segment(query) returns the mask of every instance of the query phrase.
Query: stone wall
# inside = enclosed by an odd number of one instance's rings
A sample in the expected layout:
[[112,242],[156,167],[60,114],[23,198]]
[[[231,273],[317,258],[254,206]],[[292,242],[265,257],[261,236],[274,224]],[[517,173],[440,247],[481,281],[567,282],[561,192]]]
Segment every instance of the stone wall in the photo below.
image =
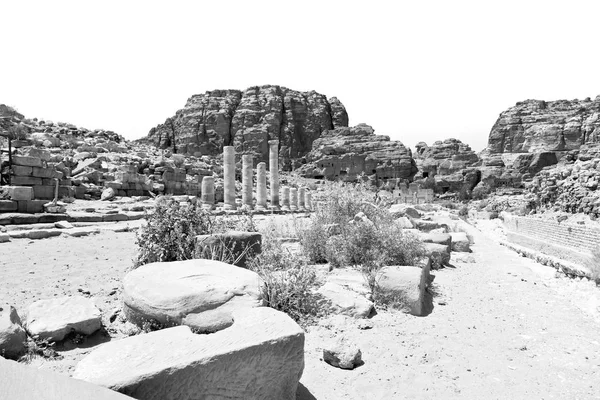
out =
[[536,251],[584,266],[588,263],[592,250],[600,245],[600,228],[566,222],[560,222],[552,220],[544,220],[536,218],[504,215],[504,223],[507,229],[507,240],[512,243],[529,248]]

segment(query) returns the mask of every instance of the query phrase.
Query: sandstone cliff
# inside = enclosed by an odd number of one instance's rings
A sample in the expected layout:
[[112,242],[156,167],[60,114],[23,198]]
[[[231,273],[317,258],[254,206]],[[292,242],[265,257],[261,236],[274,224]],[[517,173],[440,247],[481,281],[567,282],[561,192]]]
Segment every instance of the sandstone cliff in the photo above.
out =
[[529,100],[521,102],[501,113],[490,133],[487,150],[491,153],[514,153],[575,150],[584,144],[600,142],[600,95],[594,100],[589,99],[569,101],[565,100],[551,101]]
[[365,124],[360,124],[354,127],[345,127],[324,131],[318,139],[314,140],[311,151],[306,156],[306,164],[297,170],[305,177],[350,180],[355,180],[357,176],[363,173],[378,180],[405,179],[411,179],[417,173],[417,168],[410,151],[400,141],[391,141],[388,136],[380,135],[375,135],[373,128]]
[[275,139],[280,140],[280,157],[285,161],[303,156],[310,151],[314,140],[320,137],[322,131],[348,126],[348,116],[342,103],[335,97],[329,99],[325,96],[314,91],[301,92],[278,86],[267,85],[259,87],[252,87],[245,90],[216,90],[193,96],[188,100],[184,108],[161,124],[151,129],[147,137],[142,140],[161,148],[171,148],[174,152],[201,155],[220,155],[224,146],[233,144],[238,152],[254,153],[256,161],[268,161],[268,140]]

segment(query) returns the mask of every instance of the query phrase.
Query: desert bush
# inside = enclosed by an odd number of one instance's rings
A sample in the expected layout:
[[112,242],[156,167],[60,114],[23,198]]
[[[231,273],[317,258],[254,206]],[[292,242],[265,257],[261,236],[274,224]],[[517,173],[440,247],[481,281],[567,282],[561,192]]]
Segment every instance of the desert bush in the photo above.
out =
[[461,217],[465,217],[465,219],[468,215],[468,211],[469,212],[468,208],[465,204],[459,211],[458,214]]
[[194,258],[197,235],[213,233],[213,225],[209,215],[196,204],[182,204],[164,199],[156,203],[155,212],[146,216],[147,224],[140,229],[136,239],[138,251],[133,268],[149,263],[185,260]]
[[250,269],[256,272],[262,279],[264,283],[262,289],[263,297],[266,301],[267,306],[286,313],[302,326],[310,325],[318,318],[325,315],[328,311],[328,307],[322,297],[315,292],[320,284],[315,270],[307,264],[306,259],[300,255],[293,253],[288,249],[284,248],[281,242],[272,234],[265,232],[263,236],[262,252],[251,259],[248,264]]
[[445,207],[446,208],[451,210],[458,209],[458,205],[457,204],[453,202],[448,200],[444,200],[443,202],[442,200],[441,206]]

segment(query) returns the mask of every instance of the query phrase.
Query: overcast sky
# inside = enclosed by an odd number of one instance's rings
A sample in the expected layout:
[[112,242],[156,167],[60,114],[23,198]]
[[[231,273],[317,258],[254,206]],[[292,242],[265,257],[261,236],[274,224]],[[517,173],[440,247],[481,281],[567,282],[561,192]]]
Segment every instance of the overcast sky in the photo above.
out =
[[275,84],[302,91],[312,90],[341,99],[349,114],[351,126],[363,122],[374,126],[376,133],[388,135],[412,148],[419,141],[431,142],[453,136],[479,150],[485,147],[490,129],[501,111],[527,98],[550,100],[594,97],[600,93],[600,1],[379,1],[136,1],[0,1],[0,74],[0,102],[13,106],[26,116],[68,122],[84,127],[111,129],[130,139],[140,137],[180,109],[191,95],[214,89],[244,89],[253,85]]

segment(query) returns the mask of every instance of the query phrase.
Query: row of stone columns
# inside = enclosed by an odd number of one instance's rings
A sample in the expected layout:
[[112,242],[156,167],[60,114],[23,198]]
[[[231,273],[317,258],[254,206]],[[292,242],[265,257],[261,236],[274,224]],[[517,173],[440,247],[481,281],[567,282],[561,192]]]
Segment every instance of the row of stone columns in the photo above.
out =
[[[224,209],[231,210],[236,208],[235,197],[235,151],[233,146],[224,146],[223,153]],[[302,188],[298,189],[285,186],[281,189],[281,209],[287,211],[310,210],[312,205],[311,193]],[[280,196],[278,156],[278,150],[279,144],[278,140],[272,140],[268,142],[269,146],[270,182],[271,186],[270,191],[271,209],[278,210],[280,205]],[[242,208],[253,209],[253,155],[242,155]],[[256,210],[267,210],[266,164],[262,162],[257,165]],[[210,210],[214,207],[215,200],[214,177],[205,176],[202,181],[201,192],[201,202],[204,208]]]

